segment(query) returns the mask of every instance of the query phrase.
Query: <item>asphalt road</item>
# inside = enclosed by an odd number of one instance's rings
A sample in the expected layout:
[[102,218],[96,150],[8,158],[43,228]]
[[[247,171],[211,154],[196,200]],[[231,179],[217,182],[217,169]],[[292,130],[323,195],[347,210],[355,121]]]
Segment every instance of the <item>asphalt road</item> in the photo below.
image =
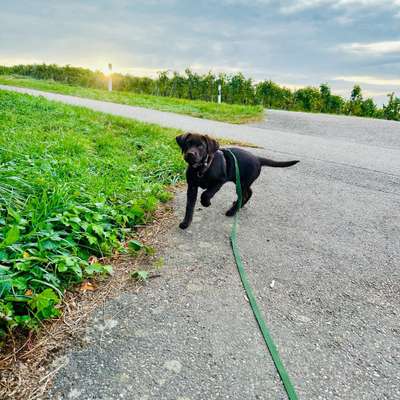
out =
[[[248,140],[263,145],[265,149],[251,151],[279,159],[299,158],[302,163],[287,169],[265,168],[254,186],[254,196],[241,213],[238,239],[241,252],[252,285],[273,337],[301,399],[379,400],[400,398],[400,147],[400,124],[355,118],[269,111],[267,122],[249,127],[229,125],[145,110],[155,122],[163,118],[166,125]],[[223,215],[234,197],[234,185],[227,185],[216,196],[210,208],[197,207],[193,225],[183,232],[175,224],[166,236],[165,265],[162,278],[152,281],[140,294],[126,293],[93,315],[87,330],[84,347],[75,347],[57,362],[66,364],[58,373],[50,399],[174,399],[178,400],[217,399],[285,399],[285,393],[258,331],[238,278],[228,241],[232,220]],[[182,192],[173,203],[178,221],[183,215],[186,195]]]
[[298,112],[292,112],[277,110],[268,110],[266,113],[266,118],[262,121],[252,124],[252,126],[268,129],[300,134],[308,136],[321,137],[353,143],[370,145],[382,148],[383,147],[398,149],[400,148],[399,132],[399,122],[365,118],[353,117],[345,117],[337,115],[317,114]]

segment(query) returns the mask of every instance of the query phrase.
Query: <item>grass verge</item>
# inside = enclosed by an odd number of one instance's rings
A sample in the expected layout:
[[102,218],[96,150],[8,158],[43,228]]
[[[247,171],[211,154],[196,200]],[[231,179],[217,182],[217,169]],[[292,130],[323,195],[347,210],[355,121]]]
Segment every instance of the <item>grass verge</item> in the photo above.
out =
[[196,117],[239,124],[258,120],[262,118],[264,114],[264,110],[262,106],[237,105],[233,104],[218,104],[209,102],[148,95],[129,92],[124,92],[116,91],[110,92],[103,90],[87,88],[58,83],[54,81],[32,79],[32,78],[8,76],[0,76],[0,84],[11,85],[36,89],[51,92],[105,101],[130,105],[188,115]]
[[0,336],[4,338],[7,333],[18,329],[31,330],[41,325],[43,320],[60,316],[60,303],[66,289],[90,276],[111,273],[111,267],[97,260],[123,250],[120,243],[139,226],[149,222],[159,202],[166,202],[171,196],[165,188],[181,179],[184,165],[174,139],[178,131],[124,119],[21,94],[0,91]]

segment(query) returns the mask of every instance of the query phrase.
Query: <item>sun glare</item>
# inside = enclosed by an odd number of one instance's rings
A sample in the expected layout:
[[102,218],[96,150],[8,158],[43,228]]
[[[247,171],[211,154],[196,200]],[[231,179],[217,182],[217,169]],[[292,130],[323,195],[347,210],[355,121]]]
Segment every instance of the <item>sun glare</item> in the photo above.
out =
[[110,74],[110,69],[108,64],[107,64],[101,68],[100,69],[104,74],[105,76],[109,76]]

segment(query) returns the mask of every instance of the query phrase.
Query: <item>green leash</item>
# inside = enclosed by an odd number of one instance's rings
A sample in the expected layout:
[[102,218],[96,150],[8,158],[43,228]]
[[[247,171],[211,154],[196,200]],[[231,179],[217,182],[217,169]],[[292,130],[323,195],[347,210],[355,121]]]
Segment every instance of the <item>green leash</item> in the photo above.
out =
[[235,260],[240,277],[254,315],[262,334],[267,347],[270,353],[276,368],[283,384],[289,400],[299,400],[293,385],[285,368],[281,360],[277,349],[263,318],[250,285],[242,262],[237,244],[237,227],[239,210],[242,203],[242,191],[240,181],[240,173],[238,163],[236,157],[231,151],[227,149],[234,159],[236,179],[236,190],[238,198],[238,211],[236,212],[230,236],[230,240]]

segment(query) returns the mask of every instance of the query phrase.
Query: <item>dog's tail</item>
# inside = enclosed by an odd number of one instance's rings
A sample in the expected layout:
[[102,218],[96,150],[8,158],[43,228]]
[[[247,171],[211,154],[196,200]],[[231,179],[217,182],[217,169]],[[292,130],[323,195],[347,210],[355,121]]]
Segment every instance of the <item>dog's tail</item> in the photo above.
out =
[[278,167],[289,167],[298,163],[299,161],[300,160],[284,161],[276,161],[269,159],[261,157],[258,157],[259,162],[260,160],[261,166]]

